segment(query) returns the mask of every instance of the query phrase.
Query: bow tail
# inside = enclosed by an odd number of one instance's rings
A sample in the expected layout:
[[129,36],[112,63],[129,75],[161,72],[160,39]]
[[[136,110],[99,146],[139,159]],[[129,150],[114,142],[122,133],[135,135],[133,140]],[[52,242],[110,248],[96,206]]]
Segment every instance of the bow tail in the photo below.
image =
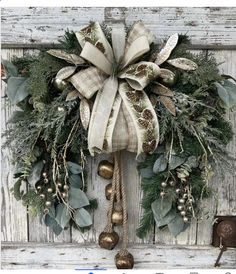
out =
[[135,135],[137,139],[137,149],[134,151],[137,151],[137,157],[141,152],[151,153],[155,150],[159,141],[159,125],[156,114],[150,101],[148,97],[144,91],[140,90],[135,90],[126,82],[122,82],[119,86],[118,90],[124,104],[124,108],[128,113],[132,121],[130,129],[131,130],[135,127],[135,133],[129,133],[129,139],[131,143]]
[[118,89],[118,82],[117,78],[113,77],[109,77],[105,82],[102,88],[98,93],[96,97],[92,113],[89,127],[88,138],[88,147],[90,152],[93,157],[95,153],[100,153],[103,149],[106,130],[108,125],[109,119]]

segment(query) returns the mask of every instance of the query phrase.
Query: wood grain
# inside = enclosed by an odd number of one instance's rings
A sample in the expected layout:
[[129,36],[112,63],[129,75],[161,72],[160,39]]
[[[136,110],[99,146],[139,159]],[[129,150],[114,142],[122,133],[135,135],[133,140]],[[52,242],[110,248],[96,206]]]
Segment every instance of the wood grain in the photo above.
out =
[[[7,269],[91,269],[102,268],[109,269],[114,269],[114,257],[118,250],[109,251],[101,248],[93,244],[51,244],[29,243],[25,244],[21,243],[16,244],[12,243],[4,243],[2,246],[2,268]],[[220,249],[207,246],[183,246],[179,247],[173,246],[154,246],[142,244],[138,245],[129,245],[129,251],[133,254],[135,261],[134,269],[170,269],[177,268],[190,269],[199,268],[203,269],[212,268]],[[236,264],[236,250],[232,248],[227,250],[221,258],[221,269],[233,269]]]
[[105,20],[110,25],[120,21],[125,21],[127,25],[131,25],[134,21],[141,20],[155,33],[158,43],[160,43],[169,36],[176,32],[189,35],[195,48],[216,48],[220,49],[225,48],[232,49],[236,49],[236,38],[235,34],[236,24],[236,7],[207,8],[177,7],[155,7],[105,8],[56,7],[52,7],[10,8],[2,8],[2,47],[6,48],[13,47],[24,47],[35,48],[45,46],[50,47],[57,44],[58,38],[62,37],[66,29],[77,31],[87,24],[91,21],[97,21],[101,22]]
[[[14,166],[11,165],[11,154],[9,148],[5,148],[1,150],[1,193],[2,197],[1,202],[1,236],[3,241],[28,241],[28,236],[27,215],[26,208],[22,206],[21,202],[16,201],[13,195],[10,190],[13,186],[15,181],[13,178]],[[12,113],[13,109],[9,101],[5,96],[5,85],[2,81],[1,92],[1,132],[3,133],[8,127],[7,122],[10,117]],[[23,50],[19,49],[15,50],[1,50],[2,59],[11,60],[15,56],[19,57],[23,55]],[[4,137],[1,142],[4,143]]]

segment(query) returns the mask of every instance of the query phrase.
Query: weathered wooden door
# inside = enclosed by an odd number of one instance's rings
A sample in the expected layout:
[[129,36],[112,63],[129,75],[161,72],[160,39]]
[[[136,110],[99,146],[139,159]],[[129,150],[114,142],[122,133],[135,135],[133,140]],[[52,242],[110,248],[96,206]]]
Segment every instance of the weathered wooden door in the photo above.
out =
[[[51,48],[63,34],[66,29],[78,30],[92,20],[105,21],[108,25],[116,21],[122,21],[128,24],[141,19],[156,35],[159,42],[163,39],[176,32],[187,34],[192,38],[193,46],[192,50],[196,52],[202,50],[207,54],[213,54],[219,62],[221,72],[236,77],[236,8],[81,8],[76,7],[72,8],[2,8],[2,58],[10,60],[14,56],[21,56],[27,54],[32,54],[44,46]],[[105,181],[97,176],[96,171],[98,162],[106,156],[89,159],[88,191],[90,196],[98,198],[99,206],[93,215],[94,227],[88,232],[82,234],[73,229],[65,231],[61,236],[55,237],[45,226],[40,224],[38,219],[33,219],[27,212],[20,202],[16,202],[10,192],[13,181],[12,167],[10,163],[10,152],[6,148],[2,152],[2,166],[1,170],[2,194],[2,268],[90,268],[97,267],[114,268],[113,260],[116,250],[110,251],[100,249],[97,244],[97,237],[104,227],[107,204],[104,198]],[[236,215],[236,174],[234,170],[226,175],[224,180],[215,178],[212,185],[215,190],[215,195],[205,202],[205,208],[209,209],[211,218],[205,220],[193,221],[187,230],[175,238],[166,231],[160,231],[154,227],[152,233],[143,241],[137,238],[135,234],[141,212],[140,200],[142,195],[139,185],[140,181],[136,169],[135,155],[128,153],[123,156],[125,171],[124,177],[128,193],[129,237],[130,249],[136,260],[135,268],[212,268],[219,251],[211,246],[212,224],[215,215]],[[3,132],[7,127],[7,121],[13,109],[4,96],[4,83],[2,89],[2,99],[1,118]],[[236,249],[229,249],[222,257],[222,267],[227,268],[236,267]],[[236,131],[236,114],[228,113],[228,117],[232,122]],[[233,141],[228,148],[236,155],[236,135]]]

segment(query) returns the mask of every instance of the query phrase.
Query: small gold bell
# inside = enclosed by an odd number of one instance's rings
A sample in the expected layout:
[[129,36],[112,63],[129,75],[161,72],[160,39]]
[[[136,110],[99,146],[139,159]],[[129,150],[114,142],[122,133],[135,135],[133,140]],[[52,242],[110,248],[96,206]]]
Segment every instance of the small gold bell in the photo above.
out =
[[117,269],[132,269],[134,265],[134,259],[132,254],[127,251],[123,251],[125,252],[120,252],[116,254],[115,258],[115,262]]
[[116,246],[119,241],[119,235],[114,231],[110,232],[102,232],[99,236],[99,241],[98,239],[99,245],[100,247],[106,249],[111,250]]
[[115,210],[112,214],[112,223],[116,225],[122,225],[123,223],[123,212],[122,210],[120,211]]
[[114,169],[114,165],[108,161],[106,160],[104,160],[100,162],[98,166],[98,175],[105,179],[111,179],[113,175]]
[[66,81],[56,78],[53,80],[53,85],[57,90],[62,91],[68,86],[68,83]]
[[105,188],[105,195],[107,200],[110,200],[111,199],[112,189],[112,183],[109,183]]

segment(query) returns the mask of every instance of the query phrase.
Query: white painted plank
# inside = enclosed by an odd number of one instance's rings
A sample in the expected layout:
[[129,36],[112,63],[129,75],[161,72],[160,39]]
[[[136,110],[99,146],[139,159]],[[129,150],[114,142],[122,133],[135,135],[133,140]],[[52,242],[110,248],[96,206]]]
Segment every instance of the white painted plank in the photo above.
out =
[[[115,250],[110,251],[100,248],[96,245],[92,244],[83,245],[73,244],[46,244],[32,243],[22,244],[4,243],[2,246],[2,269],[34,269],[38,268],[43,269],[93,269],[99,268],[114,269],[114,256],[119,251]],[[155,246],[140,244],[142,245],[130,245],[129,250],[133,255],[135,262],[134,269],[192,269],[196,268],[205,269],[213,268],[219,249],[206,246],[183,246],[179,247],[173,246]],[[225,252],[221,259],[221,269],[230,269],[235,268],[236,262],[236,249],[231,248]]]
[[62,36],[67,28],[77,31],[92,20],[97,20],[101,22],[105,19],[108,24],[118,21],[125,21],[129,25],[138,20],[143,20],[146,25],[155,33],[159,42],[170,35],[176,32],[185,34],[186,32],[191,37],[193,45],[199,48],[205,47],[210,48],[221,47],[228,47],[235,48],[236,42],[235,28],[236,12],[236,7],[219,7],[215,8],[211,7],[200,7],[196,8],[188,7],[150,7],[110,8],[100,8],[60,7],[46,8],[38,7],[26,8],[2,8],[2,42],[4,47],[11,46],[19,47],[21,46],[36,47],[42,44],[48,44],[57,43],[58,38]]
[[[231,172],[225,172],[225,177],[224,179],[218,174],[215,175],[213,180],[210,183],[214,191],[213,197],[203,202],[203,206],[202,206],[205,211],[209,211],[209,218],[207,219],[199,220],[197,232],[197,244],[211,244],[212,240],[212,225],[214,221],[214,217],[217,215],[236,215],[236,177],[235,168]],[[219,64],[219,69],[222,74],[228,74],[234,77],[236,76],[236,51],[209,51],[209,54],[213,54]],[[235,135],[236,133],[236,116],[235,111],[227,113],[228,119],[232,122]],[[236,134],[233,140],[228,146],[228,150],[233,154],[232,156],[236,157]],[[232,163],[234,167],[235,167],[235,160]]]
[[[10,191],[14,184],[13,174],[14,168],[11,164],[11,155],[9,150],[10,149],[6,148],[1,150],[1,192],[2,196],[1,207],[2,241],[27,241],[28,236],[27,225],[27,215],[26,208],[22,205],[20,201],[16,201],[13,195]],[[9,101],[5,96],[5,84],[1,81],[1,129],[2,133],[8,128],[7,121],[12,113],[13,109]],[[19,57],[23,55],[23,50],[19,49],[15,50],[2,50],[1,53],[2,59],[11,60],[15,56],[19,56]],[[2,143],[4,143],[4,139],[2,139]]]

